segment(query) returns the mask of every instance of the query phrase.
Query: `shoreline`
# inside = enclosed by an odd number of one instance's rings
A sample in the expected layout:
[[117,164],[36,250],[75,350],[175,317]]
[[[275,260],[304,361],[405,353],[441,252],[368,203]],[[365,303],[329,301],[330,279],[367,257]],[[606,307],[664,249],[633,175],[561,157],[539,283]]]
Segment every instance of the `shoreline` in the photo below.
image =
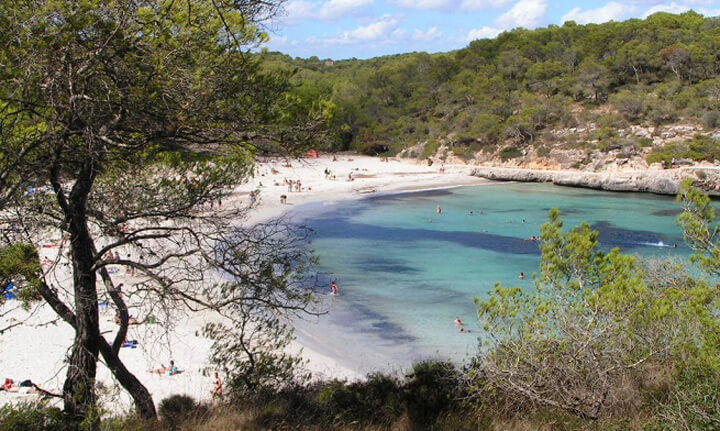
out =
[[560,186],[584,188],[617,192],[628,192],[649,193],[673,196],[679,194],[681,181],[686,178],[692,178],[696,186],[701,188],[712,197],[720,197],[720,168],[713,166],[704,166],[703,165],[662,170],[646,170],[607,172],[594,172],[567,170],[547,170],[523,168],[497,167],[474,167],[472,175],[494,181],[508,181],[550,183]]
[[[427,166],[417,161],[392,159],[383,163],[381,159],[367,156],[340,156],[336,162],[327,156],[292,162],[299,163],[299,167],[282,167],[279,160],[265,161],[257,164],[261,175],[236,189],[234,195],[245,198],[262,181],[267,180],[270,186],[263,183],[258,204],[248,215],[245,224],[255,224],[278,218],[306,217],[310,205],[337,204],[354,200],[368,199],[379,196],[458,188],[466,186],[492,184],[496,182],[473,176],[473,167],[466,165],[446,165],[444,174],[439,171],[440,166]],[[316,324],[304,321],[296,331],[296,337],[288,348],[291,353],[299,353],[307,361],[306,368],[313,374],[313,378],[337,378],[351,380],[364,379],[367,370],[343,363],[342,358],[331,353],[332,347],[322,348],[322,341],[313,339],[311,325]],[[347,172],[357,172],[361,174],[372,172],[372,176],[356,176],[354,182],[343,179],[326,180],[322,172],[324,168],[329,168],[345,177]],[[287,186],[283,185],[282,179],[296,175],[302,182],[303,186],[311,189],[301,192],[287,192]],[[289,205],[278,204],[281,194],[287,194]],[[273,168],[278,174],[272,174]]]

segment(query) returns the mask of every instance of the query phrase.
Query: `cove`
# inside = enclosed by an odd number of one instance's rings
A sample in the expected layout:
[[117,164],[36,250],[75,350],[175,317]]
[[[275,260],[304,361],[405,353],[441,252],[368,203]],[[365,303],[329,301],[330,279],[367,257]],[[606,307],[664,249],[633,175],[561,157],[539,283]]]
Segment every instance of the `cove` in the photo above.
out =
[[[422,359],[435,358],[459,360],[474,353],[482,330],[475,313],[473,298],[482,298],[499,282],[506,286],[532,287],[531,275],[539,266],[538,243],[529,240],[547,220],[549,208],[560,208],[566,230],[585,221],[599,232],[599,241],[604,249],[618,247],[624,252],[647,257],[687,257],[691,252],[682,242],[682,236],[676,221],[679,205],[673,198],[648,194],[592,191],[542,184],[498,183],[487,185],[411,193],[389,194],[340,203],[310,204],[294,211],[294,220],[313,229],[313,248],[320,260],[320,286],[326,286],[332,280],[338,280],[340,296],[328,296],[329,289],[320,290],[327,313],[316,320],[297,322],[299,342],[321,353],[338,358],[343,364],[362,373],[403,368]],[[457,315],[473,332],[460,334],[452,322]],[[520,272],[527,274],[524,280],[517,278]],[[435,213],[439,204],[443,213]]]

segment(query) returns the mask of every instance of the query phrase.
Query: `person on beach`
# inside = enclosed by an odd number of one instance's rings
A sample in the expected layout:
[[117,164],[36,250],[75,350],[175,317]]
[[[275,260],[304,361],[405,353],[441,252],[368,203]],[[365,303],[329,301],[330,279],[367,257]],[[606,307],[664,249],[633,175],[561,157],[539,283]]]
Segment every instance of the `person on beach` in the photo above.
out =
[[283,194],[281,195],[280,196],[280,203],[282,204],[286,204],[287,202],[287,195]]
[[218,399],[221,400],[223,399],[223,389],[222,382],[217,371],[214,374],[214,386],[212,392],[212,403],[214,404]]
[[173,360],[171,360],[169,366],[167,367],[164,366],[160,368],[148,371],[152,373],[163,374],[167,376],[171,376],[176,374],[178,373],[178,369],[175,365]]
[[436,212],[437,214],[441,214],[442,213],[442,209],[440,205],[437,205],[436,208]]
[[335,281],[332,281],[331,284],[331,294],[336,295],[338,292],[338,287]]

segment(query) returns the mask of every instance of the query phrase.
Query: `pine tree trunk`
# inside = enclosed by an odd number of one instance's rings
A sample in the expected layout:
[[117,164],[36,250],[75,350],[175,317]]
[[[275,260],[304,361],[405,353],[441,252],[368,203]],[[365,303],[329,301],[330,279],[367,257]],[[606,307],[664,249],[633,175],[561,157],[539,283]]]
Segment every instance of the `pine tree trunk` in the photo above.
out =
[[71,354],[69,359],[67,376],[63,387],[65,411],[72,416],[82,420],[89,415],[96,402],[94,389],[99,349],[99,319],[95,272],[92,270],[93,260],[86,220],[82,211],[73,208],[70,225],[75,307],[75,336]]

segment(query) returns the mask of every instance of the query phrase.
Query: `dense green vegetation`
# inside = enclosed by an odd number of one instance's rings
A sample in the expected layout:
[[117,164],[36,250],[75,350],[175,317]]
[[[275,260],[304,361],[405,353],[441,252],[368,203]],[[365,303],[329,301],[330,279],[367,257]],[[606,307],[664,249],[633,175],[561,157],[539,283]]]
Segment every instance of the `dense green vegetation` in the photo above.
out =
[[[462,150],[463,146],[475,152],[505,142],[519,148],[545,142],[572,147],[577,137],[558,138],[547,134],[550,129],[579,126],[595,121],[601,131],[589,140],[603,138],[599,150],[612,147],[607,138],[616,143],[620,140],[612,136],[612,130],[632,124],[658,125],[684,120],[713,129],[718,126],[720,102],[720,20],[688,12],[678,15],[658,12],[644,20],[634,19],[617,23],[578,25],[572,22],[535,30],[515,29],[490,40],[476,40],[462,50],[441,54],[412,53],[364,60],[323,61],[316,58],[293,59],[278,53],[267,53],[263,56],[270,67],[296,68],[297,94],[307,104],[330,102],[334,111],[332,147],[336,149],[361,149],[373,143],[388,144],[393,152],[420,142],[428,142],[435,147],[440,139]],[[638,140],[629,143],[643,146]],[[506,153],[505,158],[517,153]]]

